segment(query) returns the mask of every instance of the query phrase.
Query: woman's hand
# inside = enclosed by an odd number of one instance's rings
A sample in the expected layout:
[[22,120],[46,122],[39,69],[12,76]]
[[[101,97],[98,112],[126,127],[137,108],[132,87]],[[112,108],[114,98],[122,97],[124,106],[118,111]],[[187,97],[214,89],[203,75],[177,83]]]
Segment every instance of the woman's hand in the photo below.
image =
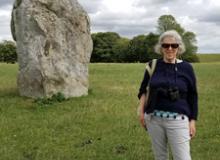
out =
[[146,126],[144,118],[144,114],[145,113],[141,112],[139,118],[140,118],[140,122],[142,126],[142,127],[146,128]]
[[195,137],[196,131],[196,121],[194,120],[190,120],[189,125],[189,133],[191,138]]
[[140,99],[139,112],[139,116],[140,122],[143,128],[144,127],[146,130],[146,126],[144,118],[144,110],[145,98],[146,98],[145,94],[142,94],[142,95]]

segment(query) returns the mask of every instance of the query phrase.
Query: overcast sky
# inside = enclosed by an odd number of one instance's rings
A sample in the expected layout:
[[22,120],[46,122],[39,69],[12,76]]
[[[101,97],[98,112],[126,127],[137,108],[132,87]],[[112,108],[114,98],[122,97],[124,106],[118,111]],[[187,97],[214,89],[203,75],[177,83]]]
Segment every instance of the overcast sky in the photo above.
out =
[[[131,38],[138,35],[143,34],[147,34],[150,32],[156,33],[157,19],[162,15],[168,14],[172,14],[185,30],[194,32],[197,36],[197,40],[198,50],[199,53],[220,53],[220,0],[78,0],[81,4],[88,13],[90,17],[91,23],[91,29],[92,33],[97,32],[103,32],[110,31],[119,33],[122,37],[126,37]],[[0,0],[0,40],[10,40],[12,39],[10,31],[10,21],[12,5],[14,0]]]

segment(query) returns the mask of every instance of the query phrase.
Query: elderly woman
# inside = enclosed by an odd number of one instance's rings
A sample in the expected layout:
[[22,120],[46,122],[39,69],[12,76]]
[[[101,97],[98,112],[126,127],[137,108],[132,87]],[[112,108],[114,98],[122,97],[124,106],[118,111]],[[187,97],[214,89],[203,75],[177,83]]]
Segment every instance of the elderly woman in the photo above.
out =
[[[180,35],[175,30],[171,30],[163,33],[160,37],[158,43],[155,47],[156,52],[162,55],[163,58],[157,60],[155,69],[151,77],[146,69],[143,80],[140,87],[138,96],[140,100],[140,119],[142,126],[147,128],[152,144],[154,155],[156,160],[168,160],[168,145],[169,143],[174,160],[191,160],[190,149],[190,139],[195,136],[196,131],[195,122],[197,119],[198,111],[196,79],[192,66],[187,62],[177,59],[178,55],[182,54],[186,50]],[[147,103],[145,102],[146,88],[149,82],[150,91]],[[151,67],[152,62],[148,63]]]

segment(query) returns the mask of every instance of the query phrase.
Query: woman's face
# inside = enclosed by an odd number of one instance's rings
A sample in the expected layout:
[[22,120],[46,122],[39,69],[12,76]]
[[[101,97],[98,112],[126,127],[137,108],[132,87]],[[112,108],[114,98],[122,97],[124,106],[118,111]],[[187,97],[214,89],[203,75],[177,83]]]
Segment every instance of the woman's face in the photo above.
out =
[[170,62],[175,62],[176,56],[177,58],[177,53],[179,48],[179,44],[177,43],[175,38],[173,37],[168,36],[170,37],[165,37],[162,42],[161,47],[162,52],[164,60]]

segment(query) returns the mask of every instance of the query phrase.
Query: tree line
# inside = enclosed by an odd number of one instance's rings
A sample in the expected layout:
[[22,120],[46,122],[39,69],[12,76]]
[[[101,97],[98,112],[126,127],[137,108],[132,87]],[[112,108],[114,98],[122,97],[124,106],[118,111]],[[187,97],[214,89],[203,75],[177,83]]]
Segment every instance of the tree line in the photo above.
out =
[[185,53],[178,58],[183,59],[189,62],[198,62],[199,60],[197,55],[196,55],[198,47],[196,45],[196,37],[195,33],[189,31],[185,31],[185,30],[175,19],[172,15],[163,15],[158,19],[157,34],[152,32],[147,35],[140,35],[136,36],[131,39],[126,38],[122,37],[117,33],[113,32],[108,32],[96,33],[92,34],[93,44],[93,50],[91,58],[91,62],[145,62],[155,58],[159,58],[162,57],[154,52],[154,47],[158,41],[159,36],[164,32],[168,30],[176,30],[181,36],[184,42],[186,49]]
[[[119,63],[142,62],[146,62],[152,59],[161,57],[161,55],[156,54],[154,51],[154,47],[158,41],[159,35],[166,31],[174,29],[181,35],[183,40],[186,47],[186,51],[180,58],[185,60],[189,62],[198,62],[199,60],[197,55],[196,55],[198,47],[196,45],[196,37],[195,33],[189,31],[185,31],[185,30],[175,19],[172,15],[164,15],[159,17],[157,27],[157,33],[152,32],[146,35],[140,35],[136,36],[131,39],[125,38],[126,37],[121,37],[118,33],[114,32],[101,32],[92,34],[93,45],[93,49],[90,61],[93,62],[115,62]],[[16,47],[16,43],[12,41],[3,41],[0,45],[0,62],[15,63],[17,60]]]

